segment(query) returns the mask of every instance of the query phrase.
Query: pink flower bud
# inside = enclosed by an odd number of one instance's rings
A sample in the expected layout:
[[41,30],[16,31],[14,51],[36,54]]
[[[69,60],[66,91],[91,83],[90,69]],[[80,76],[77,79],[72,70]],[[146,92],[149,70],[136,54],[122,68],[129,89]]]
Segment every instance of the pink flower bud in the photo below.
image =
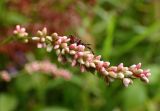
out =
[[90,62],[90,66],[93,68],[96,68],[96,66],[93,62],[91,64]]
[[109,75],[108,71],[106,71],[106,70],[103,66],[101,69],[102,74],[106,75],[105,76]]
[[140,74],[144,72],[143,71],[142,69],[139,69],[135,71],[136,74]]
[[66,47],[64,48],[67,53],[69,53],[69,51],[70,51],[68,47]]
[[127,87],[128,87],[128,85],[133,83],[131,79],[127,78],[124,78],[123,81],[124,86]]
[[77,61],[74,59],[73,61],[72,59],[72,64],[71,65],[72,67],[76,65]]
[[3,80],[7,82],[11,81],[11,78],[8,72],[6,71],[2,71],[1,73],[0,71],[0,75]]
[[63,43],[61,44],[62,48],[66,48],[68,46],[67,43]]
[[123,63],[120,63],[117,68],[117,70],[121,70],[120,71],[122,70],[124,66],[123,67]]
[[117,74],[115,72],[111,71],[109,71],[109,75],[113,78],[117,78]]
[[85,63],[86,67],[89,67],[90,65],[90,64],[87,60]]
[[43,46],[43,44],[42,43],[38,43],[37,46],[37,48],[42,48]]
[[128,77],[128,76],[132,76],[134,74],[130,71],[125,71],[124,75]]
[[72,50],[70,50],[70,54],[73,55],[77,54],[76,53],[76,51]]
[[100,60],[101,59],[101,55],[95,57],[96,60]]
[[80,68],[81,72],[87,71],[86,70],[85,66],[81,65]]
[[58,39],[56,43],[58,45],[60,45],[62,43],[62,39]]
[[110,71],[116,72],[117,71],[117,67],[116,66],[112,66],[107,69]]
[[136,65],[136,68],[139,69],[141,68],[141,63],[140,63]]
[[58,49],[60,46],[59,45],[55,45],[54,48],[54,49]]
[[62,55],[58,55],[58,60],[59,62],[63,62],[63,58]]
[[85,47],[86,46],[80,45],[78,45],[77,48],[78,51],[84,51]]
[[72,44],[68,47],[72,50],[75,50],[77,46],[76,44]]
[[84,60],[81,58],[79,58],[78,61],[80,64],[85,64]]
[[85,54],[83,52],[79,52],[77,53],[78,57],[81,57]]
[[104,62],[103,65],[103,67],[108,68],[110,64],[110,62]]
[[143,81],[147,83],[149,83],[149,79],[145,76],[144,76],[140,79]]
[[117,72],[117,77],[121,79],[125,78],[124,77],[124,74],[120,72],[118,74]]

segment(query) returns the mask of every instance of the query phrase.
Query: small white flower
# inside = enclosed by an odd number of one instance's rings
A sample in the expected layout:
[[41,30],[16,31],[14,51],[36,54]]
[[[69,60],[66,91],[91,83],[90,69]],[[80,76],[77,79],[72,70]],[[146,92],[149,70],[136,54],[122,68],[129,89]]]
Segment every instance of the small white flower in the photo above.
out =
[[103,67],[101,69],[102,74],[104,74],[106,76],[110,75],[109,74],[107,70]]
[[117,74],[115,72],[111,71],[110,70],[109,75],[113,78],[117,78]]
[[42,43],[38,43],[37,46],[37,48],[42,48],[43,46],[43,44]]
[[62,48],[66,48],[68,46],[67,43],[63,43],[61,44]]
[[30,41],[28,39],[24,39],[24,42],[27,43]]
[[85,63],[86,68],[87,67],[91,66],[90,65],[90,64],[87,60]]
[[92,61],[90,64],[91,67],[95,68],[96,66]]
[[79,58],[78,61],[80,64],[85,64],[84,60],[81,58]]
[[59,55],[61,51],[59,50],[61,49],[57,49],[56,52],[57,55]]
[[42,37],[41,40],[41,42],[45,42],[46,41],[45,37]]
[[129,67],[132,69],[136,68],[136,65],[134,63],[133,65]]
[[32,37],[32,40],[40,40],[40,37]]
[[76,51],[72,50],[70,52],[71,56],[72,55],[76,54]]
[[66,47],[65,50],[68,54],[69,52],[69,47]]
[[51,45],[47,45],[46,50],[48,51],[46,52],[51,52],[53,48],[53,46]]
[[61,54],[65,55],[63,54],[65,54],[65,49],[62,49]]
[[144,72],[143,71],[142,69],[139,69],[135,71],[136,74],[140,74]]
[[130,71],[126,71],[124,74],[126,75],[124,76],[130,76],[134,74]]
[[124,78],[124,74],[120,72],[117,74],[117,76],[118,78],[123,79]]
[[51,41],[53,41],[51,36],[46,36],[47,39]]

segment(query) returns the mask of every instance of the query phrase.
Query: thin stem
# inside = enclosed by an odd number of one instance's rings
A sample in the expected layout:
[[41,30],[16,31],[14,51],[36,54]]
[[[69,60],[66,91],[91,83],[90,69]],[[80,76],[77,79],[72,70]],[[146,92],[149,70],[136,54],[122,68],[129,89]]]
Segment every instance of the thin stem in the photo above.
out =
[[2,40],[2,42],[0,42],[0,46],[4,45],[10,42],[14,39],[13,36],[9,36],[11,37],[7,37],[6,39]]

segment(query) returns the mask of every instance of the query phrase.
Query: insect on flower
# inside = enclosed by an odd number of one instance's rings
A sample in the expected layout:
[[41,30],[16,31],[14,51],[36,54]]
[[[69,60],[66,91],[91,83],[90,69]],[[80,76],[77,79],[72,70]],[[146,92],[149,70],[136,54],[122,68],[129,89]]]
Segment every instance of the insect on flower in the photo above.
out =
[[81,40],[73,35],[69,35],[68,37],[70,38],[70,42],[71,44],[76,43],[78,44],[76,45],[83,45],[87,48],[94,54],[94,52],[90,46],[92,44],[87,44],[85,43]]

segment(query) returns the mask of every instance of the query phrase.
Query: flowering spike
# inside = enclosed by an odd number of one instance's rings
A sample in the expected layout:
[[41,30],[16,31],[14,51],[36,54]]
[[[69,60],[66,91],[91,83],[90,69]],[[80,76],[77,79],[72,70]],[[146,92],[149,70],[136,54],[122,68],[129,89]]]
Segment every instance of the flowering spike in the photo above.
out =
[[[56,33],[54,33],[50,36],[51,35],[47,35],[47,29],[45,28],[41,31],[39,31],[37,32],[39,36],[35,37],[36,36],[30,37],[33,38],[29,40],[34,40],[38,41],[38,43],[37,47],[40,48],[46,48],[48,52],[49,51],[53,48],[52,47],[55,49],[56,53],[58,56],[58,61],[63,63],[65,59],[66,60],[70,62],[71,62],[71,66],[79,66],[81,71],[83,72],[86,71],[91,71],[97,72],[104,78],[107,83],[109,83],[117,79],[122,80],[123,83],[126,88],[128,85],[133,83],[132,79],[138,78],[143,81],[147,83],[149,82],[149,79],[148,78],[151,74],[149,70],[145,70],[141,69],[141,63],[140,63],[136,65],[135,64],[130,66],[131,67],[125,67],[122,62],[117,66],[110,66],[110,62],[101,60],[101,55],[98,56],[93,54],[91,50],[88,50],[87,46],[85,46],[85,44],[73,40],[69,37],[65,36],[60,36]],[[26,33],[24,28],[19,28],[21,27],[17,25],[14,34],[21,36],[20,32]],[[53,45],[51,48],[51,44]],[[25,34],[28,35],[28,34],[29,33]]]

